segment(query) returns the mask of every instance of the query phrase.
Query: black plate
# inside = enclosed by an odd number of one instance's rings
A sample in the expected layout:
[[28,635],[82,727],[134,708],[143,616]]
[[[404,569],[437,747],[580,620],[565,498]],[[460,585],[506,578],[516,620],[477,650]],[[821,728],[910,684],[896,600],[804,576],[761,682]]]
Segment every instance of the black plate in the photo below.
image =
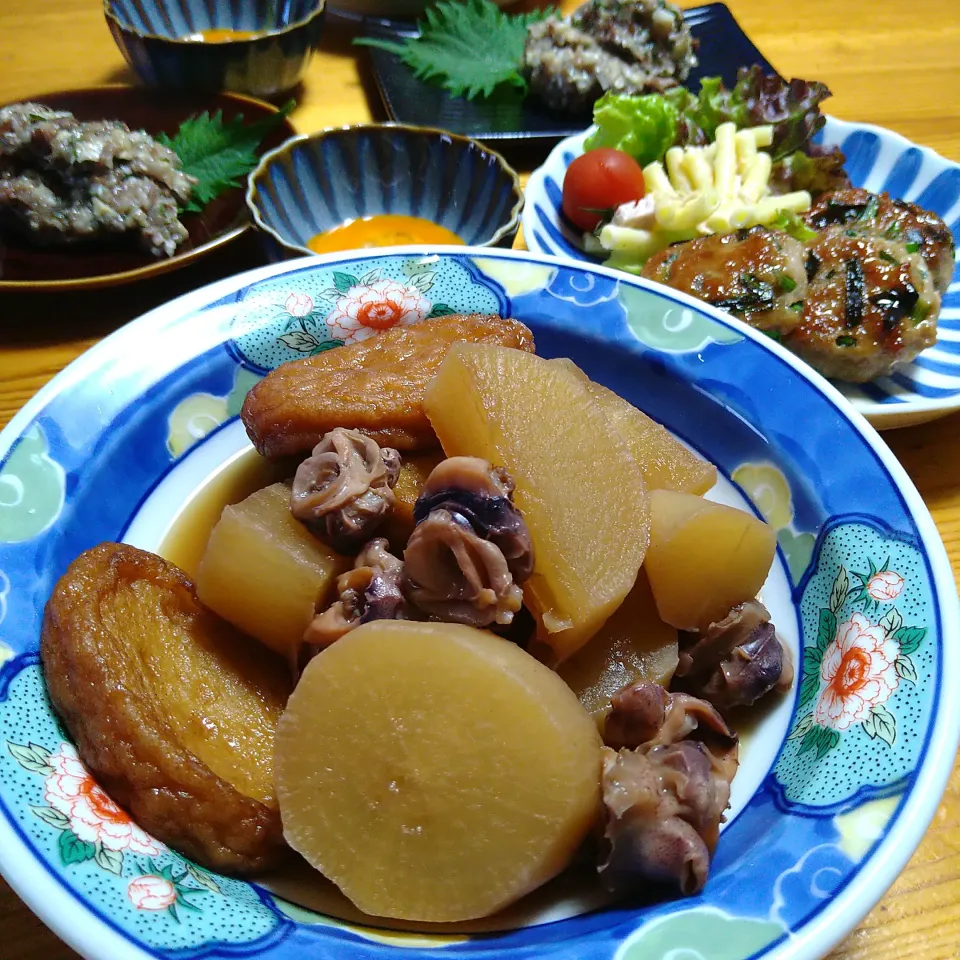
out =
[[[438,127],[483,140],[536,140],[551,142],[582,131],[588,122],[551,114],[533,97],[522,99],[508,90],[503,96],[473,101],[452,97],[439,87],[420,80],[393,54],[372,47],[369,51],[377,84],[386,110],[391,119],[410,124]],[[699,65],[690,75],[686,86],[698,90],[700,77],[720,75],[728,86],[733,84],[739,67],[758,64],[768,72],[775,71],[741,28],[725,3],[714,3],[685,11],[685,18],[699,44]],[[409,22],[391,21],[374,18],[359,19],[368,35],[391,37],[416,35]]]

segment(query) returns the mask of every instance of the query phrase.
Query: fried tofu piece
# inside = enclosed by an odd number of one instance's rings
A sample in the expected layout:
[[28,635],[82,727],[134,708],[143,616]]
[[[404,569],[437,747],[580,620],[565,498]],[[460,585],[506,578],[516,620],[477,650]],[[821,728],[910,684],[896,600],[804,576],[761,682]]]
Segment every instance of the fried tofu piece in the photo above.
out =
[[395,327],[369,339],[281,365],[256,384],[246,398],[241,415],[251,441],[261,454],[271,459],[309,452],[327,432],[339,426],[359,430],[383,445],[403,451],[437,448],[438,442],[423,407],[424,391],[453,342],[493,343],[534,353],[534,339],[529,329],[517,321],[492,315],[471,314],[444,316],[406,327]]
[[150,834],[210,869],[237,874],[256,873],[280,862],[286,854],[273,779],[273,732],[293,685],[284,661],[216,616],[197,600],[192,582],[177,567],[157,556],[125,544],[104,543],[81,554],[58,582],[45,609],[41,639],[41,655],[50,698],[75,743],[81,759],[102,788]]

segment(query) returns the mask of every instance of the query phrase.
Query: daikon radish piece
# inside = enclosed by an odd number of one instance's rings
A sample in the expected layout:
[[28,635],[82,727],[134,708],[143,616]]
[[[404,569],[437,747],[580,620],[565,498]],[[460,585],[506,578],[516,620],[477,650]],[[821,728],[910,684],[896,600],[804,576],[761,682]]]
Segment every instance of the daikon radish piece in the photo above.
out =
[[776,533],[772,527],[745,511],[685,493],[658,490],[651,492],[651,539],[644,565],[661,618],[678,629],[701,630],[722,619],[736,605],[756,597],[770,570],[776,550]]
[[336,553],[312,535],[290,512],[290,489],[285,483],[275,483],[252,494],[240,503],[225,507],[211,534],[195,580],[199,599],[228,621],[293,662],[305,631],[319,605],[323,607],[338,575],[349,567],[352,561]]
[[588,641],[619,606],[633,586],[648,542],[648,503],[643,477],[624,442],[594,400],[582,373],[528,353],[494,345],[457,343],[451,348],[426,392],[425,409],[447,456],[479,456],[508,471],[516,483],[514,499],[527,524],[534,545],[535,571],[523,586],[525,603],[538,620],[538,638],[552,648],[551,666],[563,661]]
[[[587,379],[592,396],[624,441],[642,473],[648,490],[665,489],[697,494],[703,494],[715,485],[717,477],[716,467],[704,460],[674,437],[667,429],[607,387]],[[558,358],[554,363],[568,365],[586,379],[585,375],[567,358]]]
[[360,908],[371,915],[422,921],[458,921],[490,915],[554,877],[566,866],[599,815],[601,744],[596,725],[561,678],[516,645],[495,635],[457,624],[375,620],[360,626],[316,656],[308,665],[277,727],[275,763],[278,796],[286,840]]

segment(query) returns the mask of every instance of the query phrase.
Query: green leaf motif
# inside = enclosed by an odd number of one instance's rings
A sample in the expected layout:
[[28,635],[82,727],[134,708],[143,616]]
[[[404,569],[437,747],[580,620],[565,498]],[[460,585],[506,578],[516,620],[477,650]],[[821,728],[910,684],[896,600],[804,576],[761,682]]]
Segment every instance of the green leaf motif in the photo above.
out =
[[820,739],[817,745],[817,759],[821,759],[827,752],[837,746],[840,741],[840,735],[838,731],[826,728],[821,728],[821,734]]
[[32,806],[31,809],[34,814],[45,823],[56,829],[63,830],[67,830],[70,825],[69,818],[61,812],[50,807],[40,806]]
[[22,745],[7,741],[7,746],[9,751],[22,767],[30,772],[47,775],[53,772],[48,762],[51,753],[43,747],[33,743]]
[[60,836],[58,846],[61,862],[65,866],[94,859],[96,852],[95,846],[82,840],[69,830],[65,830]]
[[410,279],[410,284],[423,293],[428,292],[434,285],[434,278],[435,274],[432,272],[414,274]]
[[850,587],[849,577],[844,567],[841,565],[831,591],[829,602],[829,609],[835,616],[839,615],[840,610],[846,600]]
[[798,756],[810,751],[815,751],[817,760],[821,759],[839,743],[840,736],[837,731],[816,725],[812,725],[802,739],[798,753]]
[[810,713],[801,718],[787,738],[788,740],[803,739],[812,728],[814,724],[813,714]]
[[927,630],[925,627],[919,627],[903,626],[894,633],[894,639],[898,642],[901,655],[909,655],[915,652],[919,647],[925,638]]
[[828,646],[835,636],[837,631],[837,617],[831,609],[827,608],[821,608],[818,626],[818,631],[817,650],[822,657]]
[[903,624],[903,619],[896,607],[892,607],[878,623],[884,629],[888,636],[895,636]]
[[359,279],[352,275],[334,270],[333,276],[334,284],[337,291],[341,293],[345,293],[354,287],[360,285]]
[[803,654],[802,677],[799,691],[797,709],[801,710],[814,700],[820,688],[820,667],[822,659],[822,653],[815,647],[806,647]]
[[426,319],[430,319],[454,314],[456,311],[446,304],[440,303],[432,305],[434,306],[427,316]]
[[311,357],[318,354],[344,345],[344,341],[337,339],[318,343],[311,353]]
[[918,677],[915,665],[908,655],[901,654],[895,661],[895,669],[898,676],[906,682],[916,685],[918,681]]
[[95,847],[95,862],[102,868],[119,876],[122,874],[123,860],[123,852],[106,849],[102,844],[98,842]]
[[862,725],[864,732],[872,739],[878,739],[882,740],[892,747],[895,743],[897,734],[895,716],[881,704],[874,706],[867,718]]
[[522,72],[522,60],[528,25],[549,15],[553,8],[515,15],[506,14],[491,0],[441,0],[427,9],[423,20],[418,23],[419,36],[405,39],[401,42],[372,37],[356,38],[354,44],[375,47],[397,55],[421,79],[435,81],[454,96],[470,98],[491,96],[498,87],[512,87],[525,93],[527,84]]
[[314,335],[302,330],[294,330],[290,332],[282,335],[276,338],[287,347],[295,351],[303,353],[309,353],[314,350],[319,345],[319,341]]
[[254,169],[258,160],[256,151],[265,137],[283,122],[295,105],[291,100],[276,113],[250,124],[244,124],[241,113],[225,123],[221,110],[212,115],[206,111],[185,120],[172,138],[162,133],[155,138],[178,155],[185,173],[197,179],[188,202],[183,208],[185,212],[200,212],[214,199],[225,191],[242,186],[244,178]]
[[214,878],[208,873],[202,870],[193,864],[188,862],[186,865],[188,874],[203,889],[216,894],[222,894],[222,890]]

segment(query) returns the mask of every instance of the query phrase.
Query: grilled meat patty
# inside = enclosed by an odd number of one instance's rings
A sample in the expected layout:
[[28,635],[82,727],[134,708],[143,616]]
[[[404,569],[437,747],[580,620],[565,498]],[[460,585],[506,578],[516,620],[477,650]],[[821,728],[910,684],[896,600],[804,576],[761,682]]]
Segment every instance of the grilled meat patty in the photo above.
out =
[[805,217],[809,225],[818,231],[837,226],[844,226],[854,229],[860,234],[899,242],[905,245],[908,253],[919,253],[931,273],[934,286],[942,296],[952,279],[955,267],[955,246],[950,230],[942,219],[935,214],[909,202],[893,198],[885,193],[873,194],[863,189],[850,187],[823,193]]
[[801,321],[783,343],[826,376],[853,382],[866,382],[887,374],[936,342],[936,322],[941,302],[931,274],[919,252],[911,252],[907,244],[844,226],[834,226],[824,231],[807,246],[808,285]]
[[785,337],[799,324],[807,285],[803,244],[786,234],[760,227],[723,235],[712,235],[673,245],[655,255],[644,265],[642,276],[681,290],[740,317],[760,329]]

